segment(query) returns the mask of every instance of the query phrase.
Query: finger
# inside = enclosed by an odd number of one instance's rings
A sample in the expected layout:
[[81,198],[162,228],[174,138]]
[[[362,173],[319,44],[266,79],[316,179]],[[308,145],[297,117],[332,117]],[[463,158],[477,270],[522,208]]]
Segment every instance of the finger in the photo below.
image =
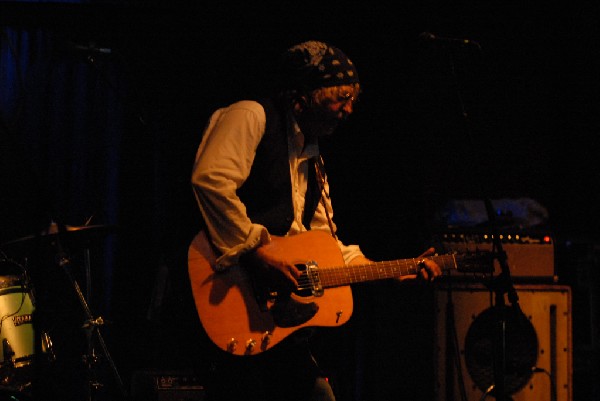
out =
[[286,275],[290,281],[291,282],[293,283],[294,287],[298,288],[298,284],[297,279],[291,274],[289,273]]
[[289,270],[293,277],[298,278],[301,276],[301,272],[294,264],[290,264],[292,265],[289,265]]
[[420,272],[423,278],[428,281],[433,281],[437,276],[441,275],[441,271],[438,266],[438,265],[431,261],[426,260],[422,263],[422,267]]
[[429,278],[432,280],[436,277],[441,275],[441,271],[437,265],[438,264],[436,264],[432,262],[428,262],[430,263],[425,263],[426,267],[425,271],[426,269]]
[[300,277],[301,273],[298,268],[294,265],[288,265],[285,270],[285,274],[288,278],[294,285],[296,288],[299,285],[297,279]]
[[435,254],[435,248],[431,247],[429,248],[418,257],[421,258],[433,255]]
[[427,264],[424,262],[426,261],[421,261],[418,266],[418,277],[422,279],[426,280],[428,279]]

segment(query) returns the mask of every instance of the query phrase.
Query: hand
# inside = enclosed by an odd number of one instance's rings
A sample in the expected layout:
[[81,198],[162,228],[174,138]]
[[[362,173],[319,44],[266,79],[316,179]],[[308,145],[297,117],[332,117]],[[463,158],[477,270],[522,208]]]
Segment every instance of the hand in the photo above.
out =
[[297,279],[302,275],[300,271],[291,260],[286,259],[281,255],[285,252],[282,252],[278,244],[278,238],[273,236],[270,243],[260,246],[254,251],[252,256],[255,262],[257,262],[261,265],[273,270],[277,271],[283,275],[293,288],[297,288],[298,284]]
[[430,282],[443,273],[439,265],[428,257],[433,255],[436,253],[434,248],[432,246],[423,253],[419,255],[417,259],[422,259],[421,267],[418,277]]

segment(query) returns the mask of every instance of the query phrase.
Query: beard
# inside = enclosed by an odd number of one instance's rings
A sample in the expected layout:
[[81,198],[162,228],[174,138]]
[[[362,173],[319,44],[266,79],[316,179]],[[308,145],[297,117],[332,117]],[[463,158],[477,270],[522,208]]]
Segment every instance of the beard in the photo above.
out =
[[301,130],[306,137],[315,138],[332,135],[342,122],[346,119],[344,113],[335,112],[322,108],[311,108],[302,112],[302,114],[296,119],[299,125]]

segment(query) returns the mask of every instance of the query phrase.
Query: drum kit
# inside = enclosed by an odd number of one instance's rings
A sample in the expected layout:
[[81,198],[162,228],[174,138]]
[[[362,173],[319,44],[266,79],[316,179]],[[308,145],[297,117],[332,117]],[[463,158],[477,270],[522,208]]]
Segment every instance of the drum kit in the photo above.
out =
[[[47,322],[53,318],[45,316],[51,308],[43,305],[48,292],[41,283],[36,283],[36,277],[41,277],[40,281],[46,281],[46,276],[38,274],[34,270],[46,268],[34,265],[30,266],[31,259],[48,250],[53,255],[51,264],[57,266],[66,273],[66,288],[72,289],[74,303],[82,311],[84,321],[77,325],[83,330],[85,345],[79,359],[87,370],[85,388],[85,397],[89,400],[94,399],[99,388],[103,387],[94,373],[95,365],[99,359],[97,347],[100,347],[104,361],[108,362],[123,396],[123,385],[99,329],[104,323],[102,317],[93,316],[89,305],[91,282],[89,247],[92,243],[114,231],[114,227],[103,225],[73,226],[62,225],[52,222],[48,228],[39,233],[10,241],[0,245],[0,401],[5,400],[23,401],[42,399],[35,394],[48,392],[39,384],[45,381],[39,379],[49,371],[57,370],[53,366],[60,357],[55,348],[53,334]],[[74,248],[83,250],[85,271],[83,275],[86,281],[87,292],[84,294],[74,273],[70,253]],[[14,255],[19,255],[19,259],[13,259]],[[64,298],[62,292],[59,297]]]

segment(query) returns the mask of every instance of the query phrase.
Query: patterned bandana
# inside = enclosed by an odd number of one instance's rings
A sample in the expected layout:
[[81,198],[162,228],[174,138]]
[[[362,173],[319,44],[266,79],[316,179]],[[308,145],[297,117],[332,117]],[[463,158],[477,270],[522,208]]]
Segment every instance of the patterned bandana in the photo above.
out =
[[306,41],[290,48],[284,53],[282,69],[287,88],[311,90],[323,87],[327,87],[345,85],[359,83],[359,79],[357,71],[350,59],[339,49],[326,43],[318,41]]

